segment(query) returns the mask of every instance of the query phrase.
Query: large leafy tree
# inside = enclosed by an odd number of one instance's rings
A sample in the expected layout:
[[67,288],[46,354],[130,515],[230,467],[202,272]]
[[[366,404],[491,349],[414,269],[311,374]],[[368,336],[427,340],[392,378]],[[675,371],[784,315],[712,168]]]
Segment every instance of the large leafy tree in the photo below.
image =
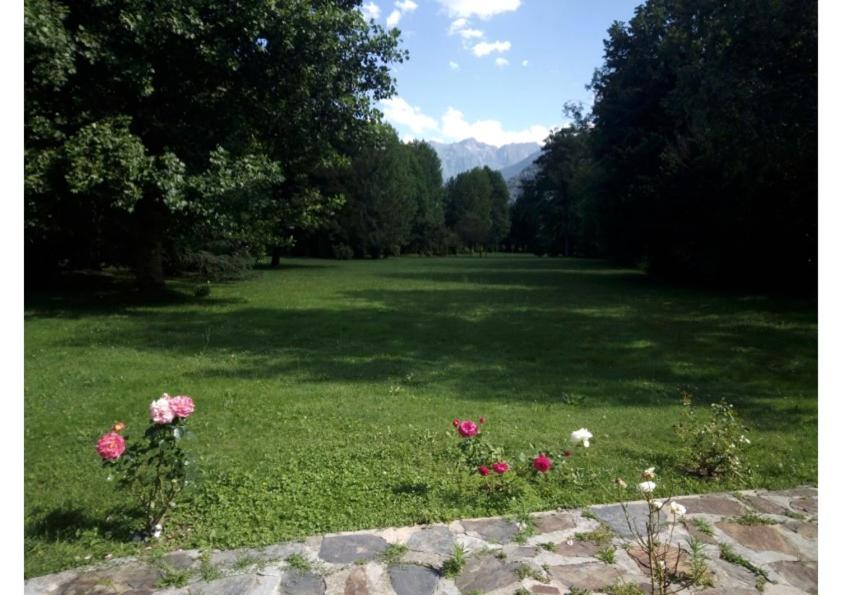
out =
[[608,255],[632,262],[645,261],[654,271],[703,279],[814,280],[817,251],[817,2],[794,0],[747,0],[743,2],[722,2],[715,0],[647,0],[628,24],[613,24],[605,45],[605,64],[594,76],[593,147],[598,170],[597,216]]
[[497,249],[501,241],[508,235],[510,224],[508,209],[509,194],[503,178],[500,173],[487,167],[477,168],[461,173],[449,180],[446,186],[445,219],[447,225],[457,237],[462,247],[473,250]]
[[26,113],[25,128],[27,259],[41,265],[67,260],[81,266],[109,260],[134,265],[143,284],[160,286],[167,248],[218,240],[252,251],[281,243],[296,229],[314,226],[339,205],[320,183],[377,116],[373,103],[395,92],[388,65],[406,56],[398,47],[398,33],[365,22],[358,8],[361,0],[241,0],[233,3],[214,0],[98,0],[94,2],[62,2],[58,0],[25,0]]

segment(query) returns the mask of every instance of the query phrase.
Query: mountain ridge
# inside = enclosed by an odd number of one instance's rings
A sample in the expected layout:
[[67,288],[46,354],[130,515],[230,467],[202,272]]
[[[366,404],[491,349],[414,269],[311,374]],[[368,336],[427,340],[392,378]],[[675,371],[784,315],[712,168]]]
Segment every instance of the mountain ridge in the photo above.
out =
[[519,164],[532,156],[536,157],[540,150],[540,146],[537,142],[525,143],[510,143],[497,147],[479,141],[474,138],[469,138],[453,143],[442,143],[434,141],[425,141],[436,151],[442,164],[442,173],[445,181],[458,174],[476,167],[488,166],[492,169],[501,171]]

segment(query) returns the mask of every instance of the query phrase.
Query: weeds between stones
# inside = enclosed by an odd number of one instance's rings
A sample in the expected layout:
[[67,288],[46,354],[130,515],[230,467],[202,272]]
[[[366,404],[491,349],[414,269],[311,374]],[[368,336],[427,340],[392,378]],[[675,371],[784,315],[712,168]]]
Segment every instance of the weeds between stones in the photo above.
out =
[[466,557],[464,548],[459,545],[455,545],[453,549],[453,553],[451,557],[444,562],[441,569],[444,577],[453,578],[459,575],[463,569],[466,563]]

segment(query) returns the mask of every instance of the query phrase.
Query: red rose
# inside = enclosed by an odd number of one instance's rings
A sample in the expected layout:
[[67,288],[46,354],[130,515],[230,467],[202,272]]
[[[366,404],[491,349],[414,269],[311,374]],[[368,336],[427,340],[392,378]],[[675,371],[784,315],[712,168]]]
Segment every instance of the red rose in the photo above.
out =
[[504,461],[498,461],[492,465],[493,470],[498,474],[503,474],[509,470],[509,465]]
[[478,428],[476,424],[471,420],[465,420],[461,421],[457,428],[460,435],[466,438],[475,436],[478,432]]
[[549,471],[552,466],[552,462],[550,458],[545,455],[541,453],[533,459],[533,468],[537,471],[541,473],[545,473]]
[[454,418],[452,422],[452,425],[457,428],[459,425],[460,421],[458,418]]
[[479,474],[483,476],[487,476],[489,473],[489,469],[485,465],[481,465],[478,469]]
[[570,450],[566,450],[562,453],[565,458],[571,458],[573,453]]
[[481,424],[485,424],[486,422],[486,418],[482,416],[482,417],[479,418],[479,423]]

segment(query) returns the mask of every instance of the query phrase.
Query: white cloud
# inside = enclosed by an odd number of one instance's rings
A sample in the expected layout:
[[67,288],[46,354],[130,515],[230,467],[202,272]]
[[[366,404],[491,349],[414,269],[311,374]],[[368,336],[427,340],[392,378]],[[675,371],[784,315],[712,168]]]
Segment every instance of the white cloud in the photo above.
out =
[[494,52],[504,53],[511,48],[511,43],[507,41],[484,42],[482,41],[473,46],[472,51],[475,56],[480,57],[487,55]]
[[448,13],[451,17],[457,17],[468,18],[472,16],[477,16],[484,19],[505,12],[518,10],[522,0],[438,0],[441,5],[447,9]]
[[538,124],[533,125],[523,130],[505,130],[500,122],[496,120],[480,120],[471,123],[465,120],[463,113],[449,106],[441,121],[441,129],[445,137],[455,139],[475,138],[481,142],[497,146],[515,142],[535,142],[542,143],[549,133],[549,128]]
[[373,2],[367,2],[361,6],[362,13],[367,20],[373,19],[374,20],[378,19],[381,11],[378,5]]
[[501,57],[497,57],[495,61],[495,65],[500,68],[503,68],[509,64],[509,61],[506,59]]
[[449,61],[449,65],[450,69],[455,71],[459,70],[460,67],[459,64],[453,61]]
[[399,10],[393,10],[387,18],[386,23],[387,27],[392,28],[396,26],[399,22],[401,18],[402,14]]
[[449,35],[459,35],[462,39],[467,40],[475,38],[481,38],[484,33],[480,30],[468,27],[469,23],[467,19],[461,18],[453,21],[450,26],[448,31]]
[[521,63],[523,67],[528,67],[529,61],[527,60],[523,60]]
[[523,130],[506,130],[498,120],[479,120],[472,122],[466,120],[463,113],[450,106],[440,119],[427,115],[418,107],[410,105],[407,101],[398,96],[381,102],[384,115],[387,121],[398,127],[406,129],[399,132],[402,139],[422,138],[446,142],[459,141],[468,138],[474,138],[482,142],[496,146],[517,142],[536,142],[542,144],[551,130],[547,127],[537,123]]
[[418,5],[414,1],[410,0],[398,0],[395,4],[396,8],[400,10],[403,14],[407,13],[412,12],[417,9]]
[[412,106],[402,98],[398,97],[382,100],[384,117],[391,123],[405,126],[411,130],[414,134],[419,135],[426,131],[436,131],[439,127],[438,121],[434,118],[423,114],[420,108]]

